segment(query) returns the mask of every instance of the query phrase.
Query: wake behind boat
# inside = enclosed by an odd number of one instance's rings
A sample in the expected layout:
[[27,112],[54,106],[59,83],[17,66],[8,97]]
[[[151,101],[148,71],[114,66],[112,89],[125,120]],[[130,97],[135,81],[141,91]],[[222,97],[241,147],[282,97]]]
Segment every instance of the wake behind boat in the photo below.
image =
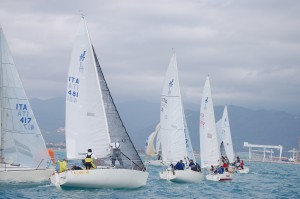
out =
[[[162,93],[161,98],[160,126],[159,134],[161,141],[162,161],[165,163],[173,163],[175,166],[175,163],[181,160],[184,161],[186,166],[182,166],[179,171],[174,165],[174,168],[170,167],[163,171],[159,173],[161,179],[169,180],[175,182],[184,182],[195,183],[200,181],[203,179],[203,175],[200,171],[200,165],[198,171],[195,171],[196,166],[195,164],[196,162],[190,139],[182,103],[179,82],[176,58],[176,54],[174,53],[171,58],[170,63],[167,70]],[[195,161],[191,167],[192,169],[188,169],[187,163],[190,160]]]
[[216,130],[216,126],[215,119],[213,103],[211,93],[211,89],[209,79],[207,76],[203,90],[200,111],[200,147],[201,163],[201,167],[206,170],[209,174],[205,175],[207,180],[218,181],[232,180],[233,174],[221,168],[220,157],[221,159],[220,148],[218,142],[218,138]]
[[[147,179],[149,175],[126,130],[119,115],[110,93],[95,52],[90,40],[84,16],[82,17],[72,53],[68,77],[68,81],[66,99],[66,138],[67,160],[81,160],[88,156],[87,149],[92,149],[94,155],[98,158],[100,166],[94,169],[80,170],[70,170],[60,173],[56,172],[51,178],[51,182],[59,187],[75,187],[98,188],[137,188],[146,185]],[[115,156],[119,161],[120,166],[115,164]],[[116,148],[111,148],[113,142]]]
[[0,181],[35,182],[48,180],[54,170],[51,164],[51,159],[49,155],[42,135],[26,95],[6,40],[2,29],[0,26],[0,108],[0,123],[1,121],[0,137],[1,141],[0,146]]

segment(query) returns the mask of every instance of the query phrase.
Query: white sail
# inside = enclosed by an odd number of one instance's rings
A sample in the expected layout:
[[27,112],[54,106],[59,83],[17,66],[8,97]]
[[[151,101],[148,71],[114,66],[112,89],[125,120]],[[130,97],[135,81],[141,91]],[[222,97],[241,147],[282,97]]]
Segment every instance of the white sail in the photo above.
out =
[[108,131],[107,120],[102,95],[99,82],[99,78],[96,69],[96,65],[95,58],[86,24],[85,20],[81,20],[73,48],[71,58],[68,77],[68,81],[66,97],[66,139],[67,159],[80,159],[84,157],[87,149],[92,148],[94,154],[100,158],[109,156],[110,152],[109,148],[110,138]]
[[188,129],[186,121],[185,114],[184,115],[184,125],[185,141],[186,145],[187,157],[188,160],[193,160],[195,163],[196,161],[193,149],[191,142],[191,139],[190,138]]
[[215,123],[215,119],[213,103],[211,93],[211,89],[209,79],[207,76],[206,81],[203,90],[200,111],[200,147],[201,163],[201,167],[203,168],[207,168],[211,166],[212,165],[219,165],[220,151],[219,152],[218,142]]
[[235,157],[233,147],[231,135],[230,125],[228,115],[227,106],[225,106],[223,114],[221,119],[216,123],[217,128],[218,140],[219,146],[220,148],[222,144],[224,147],[225,152],[228,159],[231,163],[234,162]]
[[152,132],[148,138],[146,144],[146,152],[145,150],[146,155],[151,156],[155,156],[157,154],[156,151],[154,141],[157,134],[156,130],[155,132]]
[[157,125],[154,132],[151,133],[147,139],[146,144],[145,151],[147,156],[153,156],[157,155],[161,156],[161,150],[160,133],[159,135],[160,128],[160,124],[157,124]]
[[171,59],[166,75],[164,83],[163,90],[161,98],[161,105],[160,124],[161,128],[160,133],[161,138],[162,154],[163,161],[172,161],[177,162],[177,161],[186,159],[187,155],[185,139],[184,126],[184,114],[182,105],[178,74],[177,67],[176,58],[176,54],[174,53]]
[[[2,29],[0,26],[0,96],[1,128],[0,132],[1,142],[0,159],[1,163],[0,167],[6,167],[9,165],[18,165],[18,170],[22,170],[22,168],[29,168],[45,169],[49,167],[51,160],[45,145],[44,140],[34,115],[24,90],[5,37]],[[9,179],[9,172],[5,172],[5,179]],[[30,180],[34,178],[34,176],[27,178],[23,178],[24,181]],[[4,173],[1,172],[0,178],[3,179]],[[43,179],[49,178],[50,174]],[[11,180],[19,180],[15,178]]]

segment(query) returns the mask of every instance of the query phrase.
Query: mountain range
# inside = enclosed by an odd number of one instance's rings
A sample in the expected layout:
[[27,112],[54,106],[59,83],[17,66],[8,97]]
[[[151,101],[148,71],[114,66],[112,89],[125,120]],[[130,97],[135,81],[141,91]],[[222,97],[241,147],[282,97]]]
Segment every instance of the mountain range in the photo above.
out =
[[[282,145],[285,151],[289,150],[292,148],[298,148],[300,140],[300,115],[296,115],[281,111],[263,110],[255,110],[232,105],[228,105],[229,120],[231,127],[232,138],[235,151],[246,151],[247,149],[243,148],[243,143],[248,142],[252,144]],[[145,147],[145,142],[150,133],[153,132],[159,120],[160,108],[160,104],[139,100],[141,101],[133,101],[118,103],[116,105],[123,122],[131,138],[137,149],[141,149]],[[35,115],[43,134],[44,138],[47,143],[65,143],[64,127],[65,119],[65,98],[55,98],[46,100],[36,99],[29,100]],[[194,150],[199,150],[199,111],[194,104],[186,104],[186,118],[190,136]],[[216,121],[221,118],[223,112],[224,106],[215,106],[215,113]]]

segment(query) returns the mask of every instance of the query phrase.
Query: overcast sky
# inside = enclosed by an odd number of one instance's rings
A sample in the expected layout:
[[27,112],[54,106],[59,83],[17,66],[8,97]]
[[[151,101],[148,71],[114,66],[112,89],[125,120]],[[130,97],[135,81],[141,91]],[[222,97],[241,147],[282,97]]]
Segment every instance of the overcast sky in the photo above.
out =
[[280,110],[300,114],[300,1],[294,0],[253,0],[249,1],[237,0],[202,1],[198,0],[163,0],[159,1],[153,0],[146,1],[140,0],[99,1],[77,0],[68,1],[56,0],[47,1],[33,0],[0,0],[0,23],[4,31],[28,97],[46,99],[57,97],[65,97],[68,67],[73,43],[80,18],[80,9],[86,16],[89,32],[101,66],[114,99],[118,102],[133,100],[146,100],[159,103],[164,77],[174,47],[177,54],[177,58],[182,97],[185,103],[193,103],[200,107],[201,94],[207,74],[210,75],[214,105],[222,105],[229,104],[243,106],[248,108]]

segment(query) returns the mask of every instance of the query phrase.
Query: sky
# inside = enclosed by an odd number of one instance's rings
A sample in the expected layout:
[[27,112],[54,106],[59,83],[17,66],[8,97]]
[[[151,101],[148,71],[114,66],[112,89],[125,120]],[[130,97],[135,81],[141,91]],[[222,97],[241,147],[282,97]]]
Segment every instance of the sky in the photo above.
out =
[[137,100],[143,100],[159,103],[165,74],[173,51],[177,53],[177,60],[182,97],[184,102],[200,107],[203,86],[207,75],[210,76],[214,105],[235,105],[249,108],[286,111],[300,116],[300,1],[294,0],[283,1],[279,0],[197,0],[114,0],[110,1],[90,0],[75,0],[69,1],[53,0],[49,1],[31,0],[0,0],[0,21],[28,97],[33,98],[48,99],[58,97],[65,97],[68,70],[73,43],[82,12],[86,17],[90,36],[111,93],[116,102],[123,102]]

